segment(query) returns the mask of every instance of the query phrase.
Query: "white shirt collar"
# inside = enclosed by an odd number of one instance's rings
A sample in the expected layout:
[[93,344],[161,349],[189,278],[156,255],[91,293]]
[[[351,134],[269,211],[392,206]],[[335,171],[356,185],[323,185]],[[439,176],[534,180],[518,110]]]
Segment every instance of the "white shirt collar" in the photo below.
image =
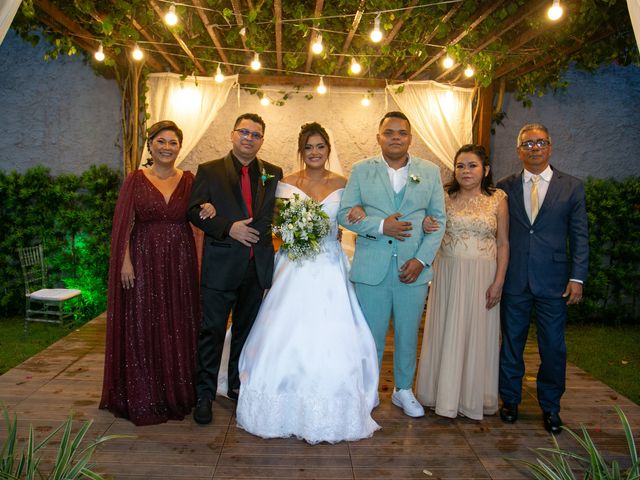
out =
[[[542,171],[539,175],[544,181],[549,182],[550,182],[553,172],[550,166],[551,165],[548,165],[545,170]],[[523,179],[524,183],[530,182],[531,178],[534,174],[530,172],[525,168],[524,171]]]
[[[405,169],[408,169],[409,166],[412,162],[412,158],[410,153],[407,153],[408,160],[407,161],[406,165],[398,169],[397,170],[397,171],[401,171]],[[394,170],[396,169],[391,168],[381,153],[380,155],[387,169],[396,171]]]

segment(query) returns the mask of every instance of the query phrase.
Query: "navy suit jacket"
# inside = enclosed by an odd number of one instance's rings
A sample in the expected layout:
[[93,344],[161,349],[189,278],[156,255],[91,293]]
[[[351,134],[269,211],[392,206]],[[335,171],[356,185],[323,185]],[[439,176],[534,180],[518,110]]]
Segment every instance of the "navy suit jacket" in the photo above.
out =
[[504,285],[504,292],[511,295],[523,294],[528,287],[534,296],[549,298],[561,297],[570,278],[585,282],[587,278],[588,262],[588,233],[585,192],[581,180],[552,168],[553,174],[544,201],[533,224],[529,220],[524,205],[522,172],[506,177],[496,184],[508,194],[510,224],[509,228],[510,258]]

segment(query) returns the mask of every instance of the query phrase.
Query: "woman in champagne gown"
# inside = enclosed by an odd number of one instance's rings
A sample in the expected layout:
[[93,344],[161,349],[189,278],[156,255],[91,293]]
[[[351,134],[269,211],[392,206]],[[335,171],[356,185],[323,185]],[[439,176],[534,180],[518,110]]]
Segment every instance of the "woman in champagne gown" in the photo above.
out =
[[303,125],[299,138],[299,153],[304,165],[303,170],[288,176],[278,186],[277,197],[289,198],[294,194],[318,201],[331,220],[331,231],[321,242],[321,252],[315,257],[293,262],[282,249],[277,253],[272,287],[265,298],[242,352],[239,365],[241,385],[237,409],[238,426],[253,434],[266,438],[295,436],[310,443],[356,440],[371,436],[379,427],[370,414],[378,402],[378,365],[375,343],[360,308],[353,288],[348,279],[348,263],[337,239],[337,214],[346,179],[325,169],[330,149],[328,133],[317,123]]
[[[180,420],[189,413],[195,402],[194,376],[198,329],[200,320],[198,270],[193,231],[186,217],[186,212],[194,177],[190,172],[177,169],[174,164],[182,142],[182,132],[172,121],[161,121],[149,128],[148,148],[152,159],[151,168],[136,170],[127,177],[120,192],[114,215],[108,285],[107,329],[103,390],[100,408],[109,410],[117,416],[127,418],[137,425],[157,424],[172,419]],[[203,215],[212,216],[215,210],[209,203],[203,210]]]
[[418,400],[426,406],[433,407],[438,415],[454,418],[459,414],[480,421],[484,415],[495,414],[498,408],[499,314],[499,303],[509,255],[508,236],[508,215],[506,193],[491,186],[488,158],[482,146],[465,145],[457,152],[454,163],[454,178],[446,188],[448,195],[446,199],[447,220],[445,234],[434,267],[434,276],[428,300],[425,327],[418,370],[416,390]]

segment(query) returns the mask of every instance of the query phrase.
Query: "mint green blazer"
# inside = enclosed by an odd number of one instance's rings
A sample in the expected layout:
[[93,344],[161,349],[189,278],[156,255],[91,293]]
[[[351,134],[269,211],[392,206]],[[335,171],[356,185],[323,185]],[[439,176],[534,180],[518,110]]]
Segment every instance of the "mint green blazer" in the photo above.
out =
[[[431,162],[411,156],[405,193],[399,208],[395,205],[395,196],[388,177],[387,165],[382,156],[378,156],[355,163],[343,195],[338,216],[339,223],[358,234],[350,276],[352,282],[373,285],[381,283],[387,273],[392,255],[396,252],[399,267],[412,258],[416,258],[424,263],[425,267],[414,284],[426,284],[432,277],[431,266],[443,237],[446,223],[446,215],[442,183],[439,169]],[[382,220],[397,211],[403,214],[400,220],[412,222],[411,236],[401,241],[379,233],[379,227]],[[350,208],[358,205],[363,206],[367,215],[363,221],[357,224],[349,224],[346,217]],[[422,228],[422,220],[429,215],[435,217],[441,227],[436,233],[424,234]]]

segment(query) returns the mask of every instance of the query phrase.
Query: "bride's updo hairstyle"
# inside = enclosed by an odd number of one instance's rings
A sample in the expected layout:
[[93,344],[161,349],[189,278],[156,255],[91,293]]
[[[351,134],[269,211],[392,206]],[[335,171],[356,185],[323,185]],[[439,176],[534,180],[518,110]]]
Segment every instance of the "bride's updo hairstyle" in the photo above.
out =
[[323,139],[328,149],[327,156],[327,161],[331,151],[331,145],[327,131],[317,122],[312,122],[302,125],[299,135],[298,142],[298,151],[299,159],[303,168],[304,168],[304,154],[305,146],[308,142],[309,137],[313,135],[320,135]]

